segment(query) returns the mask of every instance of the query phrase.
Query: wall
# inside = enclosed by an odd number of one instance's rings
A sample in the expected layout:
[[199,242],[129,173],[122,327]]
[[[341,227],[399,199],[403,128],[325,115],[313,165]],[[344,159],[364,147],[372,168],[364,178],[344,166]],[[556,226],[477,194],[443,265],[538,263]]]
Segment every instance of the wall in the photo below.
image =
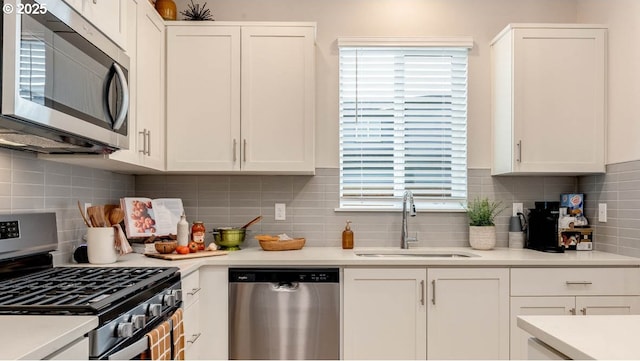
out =
[[[494,36],[510,22],[576,22],[575,0],[345,0],[207,0],[207,5],[215,20],[242,21],[317,21],[317,40],[316,57],[317,61],[316,142],[317,166],[321,168],[338,168],[338,65],[336,39],[340,37],[356,36],[473,36],[474,46],[470,53],[469,65],[468,150],[470,168],[490,168],[490,64],[489,45]],[[190,0],[176,0],[179,12],[184,10]]]
[[640,160],[640,143],[637,138],[640,133],[640,115],[637,111],[637,103],[640,98],[640,72],[637,67],[640,62],[640,49],[636,46],[640,41],[640,1],[634,0],[577,0],[577,18],[579,22],[607,24],[608,28],[608,45],[609,49],[608,66],[608,125],[607,129],[608,149],[608,159],[607,164],[612,164],[636,160]]
[[[153,198],[168,197],[182,197],[188,221],[202,220],[210,232],[214,227],[233,226],[239,227],[258,215],[263,215],[264,219],[250,229],[247,245],[258,246],[252,236],[261,233],[277,234],[286,233],[291,236],[307,238],[309,246],[340,246],[341,234],[346,220],[352,220],[356,247],[398,246],[401,224],[401,213],[341,212],[334,211],[338,206],[338,169],[318,169],[316,176],[271,176],[145,175],[136,176],[137,195]],[[576,177],[491,177],[489,170],[469,170],[469,192],[471,198],[486,196],[502,202],[509,207],[497,219],[498,247],[507,247],[507,226],[512,201],[523,202],[526,208],[532,208],[535,200],[559,200],[559,193],[571,193],[577,190]],[[418,246],[468,246],[468,226],[466,213],[420,213],[409,221],[410,234],[417,232]],[[287,221],[274,221],[274,203],[285,203],[287,207]],[[207,233],[207,242],[211,240],[211,235]]]
[[69,261],[69,254],[86,230],[77,207],[77,201],[99,204],[118,202],[120,197],[134,194],[134,176],[122,175],[100,170],[40,160],[33,153],[12,151],[0,148],[0,213],[56,212],[57,221],[59,252],[54,253],[56,262]]

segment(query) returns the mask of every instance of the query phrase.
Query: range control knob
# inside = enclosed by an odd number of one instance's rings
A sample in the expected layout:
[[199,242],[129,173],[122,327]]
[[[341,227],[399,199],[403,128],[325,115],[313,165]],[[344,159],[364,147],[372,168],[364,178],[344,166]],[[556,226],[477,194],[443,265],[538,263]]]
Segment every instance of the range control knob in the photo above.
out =
[[130,322],[123,322],[125,323],[120,323],[117,325],[116,332],[116,336],[120,338],[125,338],[134,336],[133,335],[133,324]]
[[150,304],[148,310],[148,316],[152,317],[156,317],[160,315],[162,310],[162,306],[161,304],[157,304],[153,303],[155,304]]
[[163,296],[163,302],[165,306],[174,307],[176,304],[176,295],[174,294],[168,294]]
[[183,294],[181,289],[175,289],[177,290],[172,290],[171,293],[172,294],[175,296],[176,300],[176,302],[182,301],[183,299]]
[[145,315],[137,314],[138,315],[133,315],[131,319],[131,323],[133,324],[133,328],[136,329],[141,329],[145,327],[146,323],[146,319]]

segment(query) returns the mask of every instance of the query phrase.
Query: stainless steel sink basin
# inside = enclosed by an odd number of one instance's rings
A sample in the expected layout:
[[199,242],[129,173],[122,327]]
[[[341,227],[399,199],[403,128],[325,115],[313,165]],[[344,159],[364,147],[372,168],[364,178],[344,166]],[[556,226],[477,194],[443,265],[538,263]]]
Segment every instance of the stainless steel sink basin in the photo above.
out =
[[417,251],[413,252],[409,251],[372,251],[370,252],[355,252],[356,256],[367,257],[399,257],[422,258],[462,258],[479,257],[473,253],[461,252],[432,251]]

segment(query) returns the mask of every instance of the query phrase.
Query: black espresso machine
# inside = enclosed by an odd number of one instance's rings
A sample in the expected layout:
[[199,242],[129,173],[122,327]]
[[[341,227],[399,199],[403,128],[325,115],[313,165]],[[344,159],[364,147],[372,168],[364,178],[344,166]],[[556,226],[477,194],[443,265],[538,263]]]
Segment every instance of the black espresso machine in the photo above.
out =
[[564,252],[564,247],[559,245],[558,228],[560,202],[546,201],[535,202],[535,208],[529,210],[527,230],[528,229],[527,239],[525,247],[531,249],[537,250],[545,252],[560,253]]

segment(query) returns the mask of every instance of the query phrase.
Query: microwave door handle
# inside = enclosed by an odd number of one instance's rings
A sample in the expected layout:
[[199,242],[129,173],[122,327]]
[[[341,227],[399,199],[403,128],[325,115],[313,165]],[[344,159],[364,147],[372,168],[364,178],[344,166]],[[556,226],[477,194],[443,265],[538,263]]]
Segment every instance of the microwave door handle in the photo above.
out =
[[115,120],[113,124],[113,130],[119,130],[123,124],[127,115],[129,106],[129,90],[126,78],[120,66],[114,62],[113,67],[117,76],[118,81],[122,90],[120,97],[121,101],[121,107],[118,112]]
[[108,360],[129,360],[134,358],[134,357],[139,355],[145,351],[149,348],[148,341],[148,337],[144,336],[131,345],[108,356]]

